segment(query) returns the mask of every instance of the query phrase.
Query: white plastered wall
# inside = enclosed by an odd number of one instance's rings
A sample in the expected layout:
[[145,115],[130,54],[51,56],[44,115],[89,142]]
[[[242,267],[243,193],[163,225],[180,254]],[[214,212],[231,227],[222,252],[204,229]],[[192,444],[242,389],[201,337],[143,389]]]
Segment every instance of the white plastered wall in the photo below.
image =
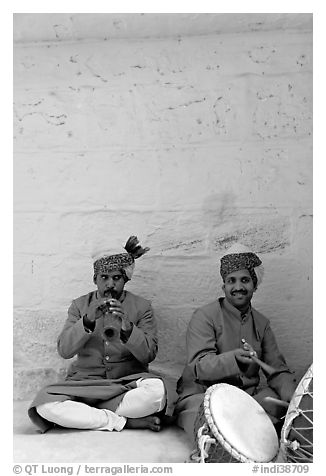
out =
[[279,28],[267,31],[250,31],[170,38],[80,40],[15,43],[14,50],[14,173],[15,178],[14,241],[14,321],[16,398],[24,398],[60,374],[65,363],[56,354],[56,338],[66,318],[66,311],[72,299],[93,289],[91,254],[94,247],[119,241],[122,245],[132,233],[152,250],[136,263],[136,271],[127,288],[151,300],[159,323],[160,343],[158,361],[183,363],[185,356],[185,331],[193,310],[220,295],[219,258],[232,243],[239,240],[260,254],[265,266],[265,279],[252,304],[270,319],[281,349],[293,369],[302,373],[312,360],[312,30]]

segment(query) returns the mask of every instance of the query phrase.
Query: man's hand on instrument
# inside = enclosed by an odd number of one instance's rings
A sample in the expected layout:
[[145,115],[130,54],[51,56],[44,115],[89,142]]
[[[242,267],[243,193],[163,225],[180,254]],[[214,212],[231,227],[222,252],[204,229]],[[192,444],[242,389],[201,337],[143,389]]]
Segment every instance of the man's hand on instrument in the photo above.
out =
[[105,308],[109,301],[109,299],[105,298],[97,298],[93,300],[92,301],[89,306],[87,312],[87,321],[93,323],[103,315]]
[[128,317],[125,313],[121,303],[119,300],[114,299],[110,299],[109,302],[109,311],[112,312],[113,316],[118,317],[121,319],[121,328],[122,330],[127,332],[131,330],[132,326],[132,325]]
[[252,359],[251,358],[254,353],[253,351],[244,349],[245,348],[239,348],[234,350],[234,355],[236,360],[242,364],[247,364],[247,365],[252,363]]
[[246,339],[241,339],[241,340],[243,344],[243,349],[251,352],[251,356],[253,357],[257,357],[257,354],[253,347],[248,343],[244,340]]

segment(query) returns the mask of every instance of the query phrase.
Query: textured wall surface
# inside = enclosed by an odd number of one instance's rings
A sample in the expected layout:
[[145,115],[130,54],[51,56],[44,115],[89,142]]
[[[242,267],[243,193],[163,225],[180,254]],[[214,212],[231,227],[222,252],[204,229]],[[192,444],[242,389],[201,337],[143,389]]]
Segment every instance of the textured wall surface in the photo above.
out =
[[270,319],[281,349],[294,370],[302,373],[312,359],[312,29],[288,30],[281,25],[277,30],[224,33],[189,37],[16,43],[14,49],[14,168],[15,183],[14,280],[15,398],[28,398],[41,386],[56,379],[68,364],[56,355],[56,338],[66,318],[66,311],[72,299],[93,289],[91,252],[98,245],[124,242],[133,233],[152,250],[137,262],[134,276],[127,288],[152,300],[159,324],[160,340],[158,362],[183,363],[185,355],[185,331],[193,310],[220,295],[219,258],[237,239],[259,253],[265,265],[265,280],[254,296],[253,305]]

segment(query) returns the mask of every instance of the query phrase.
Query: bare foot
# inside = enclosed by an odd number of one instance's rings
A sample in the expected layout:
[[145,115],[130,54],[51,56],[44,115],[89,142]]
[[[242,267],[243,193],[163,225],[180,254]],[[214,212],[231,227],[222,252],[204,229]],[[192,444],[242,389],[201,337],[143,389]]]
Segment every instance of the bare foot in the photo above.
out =
[[150,415],[150,416],[143,417],[139,418],[127,418],[127,422],[126,423],[125,428],[134,429],[149,429],[153,431],[160,431],[161,429],[161,422],[159,417]]

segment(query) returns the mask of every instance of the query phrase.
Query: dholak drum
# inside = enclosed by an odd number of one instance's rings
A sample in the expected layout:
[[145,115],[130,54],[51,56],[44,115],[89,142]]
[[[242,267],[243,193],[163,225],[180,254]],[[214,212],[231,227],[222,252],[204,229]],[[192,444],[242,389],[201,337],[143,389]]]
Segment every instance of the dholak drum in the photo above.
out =
[[302,463],[306,463],[313,462],[313,365],[311,365],[299,383],[289,405],[282,430],[281,435],[281,450],[287,462]]
[[213,385],[206,390],[205,396],[196,419],[194,428],[198,450],[191,460],[204,463],[233,463],[270,462],[278,455],[279,443],[276,431],[266,412],[250,395],[234,386],[224,383]]

